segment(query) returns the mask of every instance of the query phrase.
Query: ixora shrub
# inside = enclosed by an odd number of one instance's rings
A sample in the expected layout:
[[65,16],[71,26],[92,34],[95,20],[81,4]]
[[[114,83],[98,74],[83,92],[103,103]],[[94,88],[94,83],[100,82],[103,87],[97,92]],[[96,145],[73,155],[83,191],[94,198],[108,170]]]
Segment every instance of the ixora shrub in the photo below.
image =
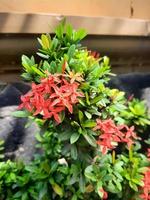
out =
[[54,200],[58,199],[67,200],[76,200],[80,199],[89,200],[107,199],[112,200],[146,200],[150,199],[150,151],[148,148],[149,138],[143,137],[145,127],[150,124],[146,109],[144,103],[132,98],[126,100],[124,92],[114,89],[107,88],[107,84],[111,75],[108,56],[100,57],[98,53],[92,52],[81,46],[80,42],[86,35],[85,31],[81,29],[77,31],[73,30],[72,26],[61,23],[56,29],[54,38],[47,34],[43,34],[38,40],[41,46],[37,54],[40,58],[38,65],[33,56],[29,58],[23,54],[22,59],[22,64],[24,68],[24,72],[22,75],[26,80],[32,82],[32,88],[28,93],[21,97],[22,102],[20,106],[20,110],[13,114],[16,116],[28,117],[32,120],[37,122],[42,131],[36,135],[38,143],[36,147],[39,148],[41,153],[36,155],[33,161],[25,164],[21,161],[0,161],[0,200]]

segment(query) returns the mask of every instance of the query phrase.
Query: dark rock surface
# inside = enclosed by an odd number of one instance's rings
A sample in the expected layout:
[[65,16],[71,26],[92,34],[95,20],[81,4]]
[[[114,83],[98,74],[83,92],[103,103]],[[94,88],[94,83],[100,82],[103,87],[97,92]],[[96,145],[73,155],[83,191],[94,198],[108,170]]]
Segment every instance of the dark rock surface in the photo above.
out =
[[134,96],[135,97],[141,99],[143,98],[144,99],[148,97],[146,94],[145,90],[149,88],[150,88],[150,73],[131,73],[127,74],[122,74],[111,78],[111,79],[108,85],[111,88],[116,88],[120,90],[125,92],[127,97],[133,94]]
[[136,98],[143,100],[145,100],[147,107],[147,108],[150,114],[150,73],[131,73],[129,74],[124,74],[113,77],[111,79],[108,85],[111,88],[116,88],[120,90],[125,92],[127,98],[132,95]]
[[34,136],[39,130],[36,124],[32,123],[31,127],[25,128],[28,119],[24,118],[18,118],[11,116],[12,112],[17,110],[18,106],[20,103],[20,97],[21,95],[26,93],[30,88],[30,86],[24,83],[19,82],[21,83],[15,83],[6,85],[2,87],[1,86],[0,99],[0,139],[4,140],[5,142],[5,153],[6,159],[11,158],[11,159],[15,159],[15,158],[24,160],[26,162],[30,161],[33,157],[33,155],[35,151],[35,145],[36,141]]

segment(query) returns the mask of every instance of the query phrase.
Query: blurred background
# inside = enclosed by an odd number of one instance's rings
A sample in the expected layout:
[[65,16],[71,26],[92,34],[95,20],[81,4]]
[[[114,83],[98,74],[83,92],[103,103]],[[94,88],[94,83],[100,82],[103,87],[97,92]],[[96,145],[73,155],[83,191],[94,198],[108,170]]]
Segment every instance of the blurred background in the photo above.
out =
[[35,54],[38,48],[37,37],[42,33],[53,33],[55,27],[65,16],[67,21],[71,23],[76,28],[86,28],[88,35],[83,41],[83,45],[87,45],[88,49],[99,51],[102,56],[105,55],[109,56],[111,60],[112,71],[118,74],[133,72],[150,72],[150,0],[72,0],[0,0],[0,81],[12,82],[20,80],[21,66],[21,55],[25,54],[29,56]]

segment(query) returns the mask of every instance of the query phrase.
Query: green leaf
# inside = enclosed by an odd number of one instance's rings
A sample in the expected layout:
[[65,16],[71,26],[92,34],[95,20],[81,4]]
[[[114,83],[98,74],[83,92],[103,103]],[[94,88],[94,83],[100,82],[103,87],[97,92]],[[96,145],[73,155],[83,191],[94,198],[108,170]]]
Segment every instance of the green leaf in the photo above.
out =
[[127,108],[126,107],[126,106],[120,103],[116,103],[114,106],[117,110],[121,111]]
[[31,114],[27,111],[14,111],[11,115],[15,117],[27,117]]
[[43,64],[43,69],[44,71],[48,71],[50,74],[52,71],[50,64],[46,61],[44,61]]
[[103,57],[104,65],[108,66],[109,64],[109,58],[106,56]]
[[18,198],[17,199],[22,196],[23,193],[20,191],[19,191],[14,194],[14,198]]
[[71,125],[76,127],[80,127],[79,123],[75,121],[73,121],[72,120]]
[[45,59],[48,59],[49,57],[49,55],[44,55],[46,54],[40,53],[38,51],[37,55]]
[[86,120],[83,124],[82,122],[82,126],[85,128],[92,128],[96,126],[96,122],[93,120]]
[[37,65],[33,65],[35,66],[31,66],[31,69],[37,74],[42,77],[43,77],[47,76],[37,68]]
[[96,188],[99,196],[102,198],[103,198],[103,191],[102,193],[100,189],[102,188],[102,181],[100,181],[102,180],[98,181]]
[[74,56],[75,52],[76,45],[75,47],[74,43],[73,45],[71,45],[67,53],[67,54],[69,58],[69,60]]
[[64,61],[63,61],[57,65],[56,73],[62,73],[62,68]]
[[42,45],[43,49],[49,49],[50,47],[50,45],[51,41],[50,36],[43,34],[41,36],[41,42],[40,42]]
[[85,106],[85,104],[83,100],[79,99],[78,98],[79,103],[83,106]]
[[61,133],[60,132],[59,136],[58,136],[61,141],[64,141],[69,140],[72,133],[68,131],[66,131]]
[[32,80],[32,75],[28,73],[24,73],[21,75],[25,80],[30,81]]
[[55,51],[56,47],[57,49],[58,43],[59,43],[57,38],[53,38],[51,45],[51,51]]
[[95,181],[93,182],[97,181],[97,179],[94,173],[93,172],[93,166],[91,165],[89,166],[85,169],[85,173],[84,173],[86,177],[90,180]]
[[107,188],[109,192],[113,193],[117,193],[120,192],[118,189],[116,185],[114,185],[112,181],[109,181]]
[[86,134],[88,133],[84,133],[83,135],[86,140],[91,146],[96,147],[97,147],[96,141],[94,137],[91,135]]
[[113,178],[114,183],[115,183],[118,190],[121,191],[122,191],[122,187],[119,179],[117,179]]
[[[46,196],[48,191],[47,184],[45,183],[46,184],[41,184],[41,186],[39,192],[39,196],[38,200],[43,200],[45,196]],[[58,191],[58,187],[57,189],[55,187],[55,191],[56,190]],[[56,186],[57,185],[53,186],[56,187]]]
[[70,40],[72,39],[73,29],[71,25],[69,24],[67,24],[66,27],[66,34]]
[[43,140],[42,136],[38,133],[35,135],[35,139],[36,138],[38,142],[42,142]]
[[74,133],[71,135],[70,142],[72,144],[74,143],[79,139],[80,135],[79,133]]
[[51,170],[49,163],[49,162],[50,161],[46,160],[41,164],[43,169],[43,170],[49,174],[50,174]]
[[55,193],[58,195],[62,198],[63,196],[63,190],[59,185],[55,183],[55,184],[52,185],[52,187]]
[[79,110],[78,114],[80,123],[82,123],[84,117],[83,112]]
[[0,146],[4,144],[4,140],[1,140],[0,138]]
[[79,182],[79,186],[82,193],[86,192],[85,191],[85,179],[83,175],[81,173],[80,175]]
[[28,193],[26,192],[24,192],[21,197],[21,200],[28,200],[29,196],[28,198]]
[[78,200],[77,195],[75,193],[71,199],[72,200]]
[[138,172],[141,173],[145,173],[147,171],[147,167],[140,167],[139,169],[138,167]]
[[84,112],[87,118],[90,119],[92,118],[92,115],[88,112],[86,111]]
[[142,188],[144,186],[144,182],[141,180],[134,178],[130,180],[137,185],[141,186]]
[[134,191],[138,192],[138,188],[136,184],[131,181],[129,181],[129,185]]
[[85,92],[86,100],[87,105],[90,105],[91,104],[89,100],[89,96],[87,92]]
[[116,163],[115,161],[114,167],[115,171],[120,172],[120,174],[123,170],[123,167],[122,167],[124,163],[121,161],[117,161]]
[[51,69],[51,73],[55,73],[57,70],[57,65],[55,61],[53,61],[50,63]]
[[3,159],[5,156],[1,154],[0,155],[0,159]]
[[26,71],[27,72],[32,73],[32,71],[31,66],[35,64],[33,61],[34,60],[29,58],[25,55],[22,55],[22,64],[24,67]]
[[77,158],[77,156],[78,154],[76,146],[74,145],[75,144],[71,145],[71,156],[75,161]]
[[64,38],[63,37],[64,31],[64,22],[62,22],[56,27],[55,32],[56,36],[60,39]]
[[131,180],[131,178],[129,174],[127,173],[124,175],[127,180]]
[[85,30],[83,29],[79,29],[79,30],[75,32],[74,37],[74,41],[78,41],[83,39],[87,34]]
[[91,100],[91,104],[95,104],[101,100],[102,99],[102,95],[100,95]]

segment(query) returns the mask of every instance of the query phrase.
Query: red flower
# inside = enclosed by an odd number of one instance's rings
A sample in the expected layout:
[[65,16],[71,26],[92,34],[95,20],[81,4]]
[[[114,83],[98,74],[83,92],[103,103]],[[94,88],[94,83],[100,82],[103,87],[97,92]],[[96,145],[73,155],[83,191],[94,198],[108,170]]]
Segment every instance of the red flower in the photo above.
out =
[[150,200],[150,166],[144,174],[144,180],[143,178],[144,186],[142,188],[143,192],[144,193],[139,196],[144,200]]
[[83,97],[82,93],[78,91],[79,84],[75,82],[71,83],[64,79],[62,75],[49,75],[49,77],[41,80],[41,83],[37,85],[34,82],[32,85],[32,90],[25,95],[21,97],[22,104],[18,107],[23,108],[24,108],[31,112],[36,116],[36,115],[40,114],[42,115],[44,119],[46,119],[54,117],[55,121],[59,122],[60,124],[61,120],[59,114],[61,112],[67,108],[70,113],[74,112],[73,111],[73,105],[77,103],[78,101],[78,97]]
[[96,59],[100,58],[100,54],[98,52],[94,51],[89,51],[89,55],[94,57]]
[[107,193],[103,188],[100,188],[99,190],[103,195],[102,199],[103,197],[103,200],[108,198],[108,194]]
[[148,148],[147,151],[147,156],[149,160],[150,158],[150,148]]
[[130,101],[132,101],[134,97],[134,94],[131,94],[128,98],[127,100]]
[[97,122],[97,126],[93,129],[96,130],[100,130],[101,134],[100,133],[99,139],[97,142],[98,145],[100,145],[101,150],[103,154],[106,154],[108,150],[114,149],[118,144],[119,143],[127,143],[128,147],[129,147],[134,143],[134,139],[138,139],[138,138],[134,132],[134,128],[133,126],[129,128],[128,126],[124,125],[119,126],[115,125],[113,121],[110,119],[102,121],[99,119],[97,119],[96,122]]

